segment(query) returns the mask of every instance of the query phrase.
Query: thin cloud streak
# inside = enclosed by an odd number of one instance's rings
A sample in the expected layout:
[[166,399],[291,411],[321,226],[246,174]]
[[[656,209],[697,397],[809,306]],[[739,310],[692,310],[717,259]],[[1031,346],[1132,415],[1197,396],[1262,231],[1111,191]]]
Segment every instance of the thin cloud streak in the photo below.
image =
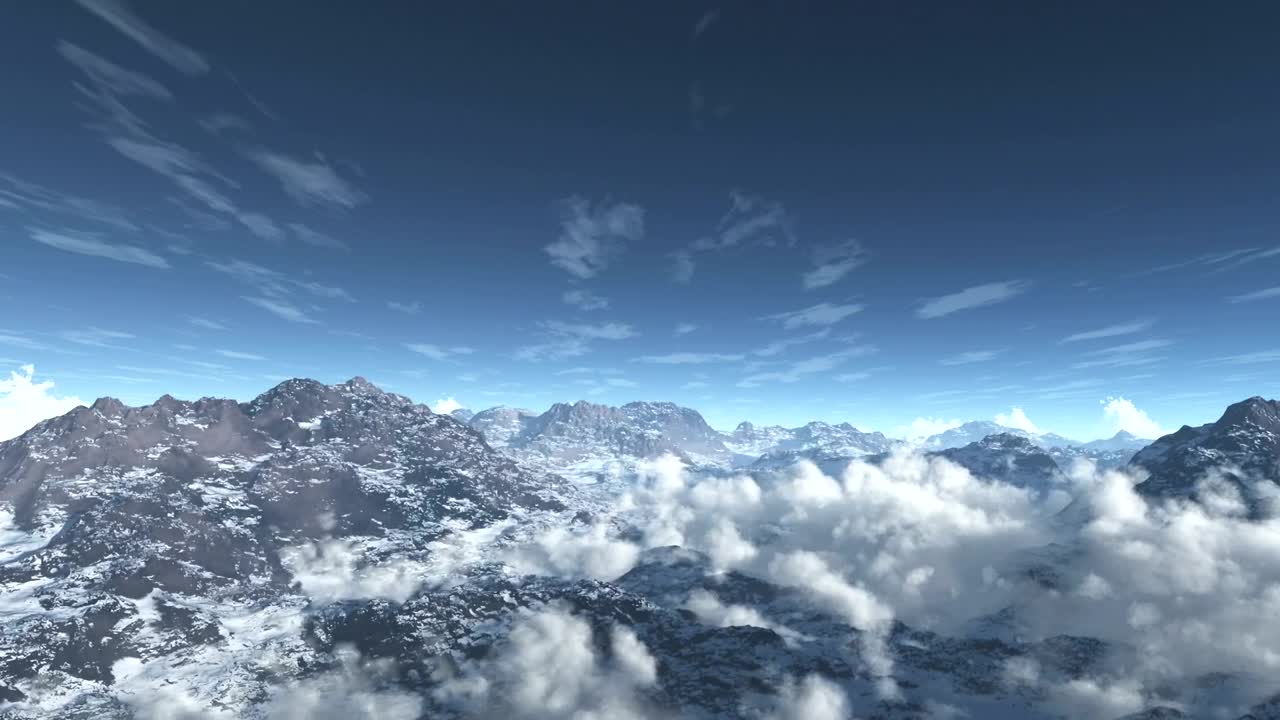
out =
[[957,312],[984,307],[1008,301],[1026,292],[1031,284],[1025,281],[1003,281],[969,287],[957,292],[924,301],[916,312],[916,316],[923,319],[931,319],[943,317]]
[[111,243],[91,236],[79,236],[39,229],[29,229],[31,238],[37,242],[62,251],[94,257],[98,257],[126,263],[135,264],[158,269],[168,269],[172,266],[162,257],[148,250],[135,246]]
[[1139,320],[1127,323],[1116,324],[1093,330],[1076,333],[1068,336],[1059,341],[1062,344],[1115,337],[1142,332],[1148,329],[1155,323],[1151,320]]

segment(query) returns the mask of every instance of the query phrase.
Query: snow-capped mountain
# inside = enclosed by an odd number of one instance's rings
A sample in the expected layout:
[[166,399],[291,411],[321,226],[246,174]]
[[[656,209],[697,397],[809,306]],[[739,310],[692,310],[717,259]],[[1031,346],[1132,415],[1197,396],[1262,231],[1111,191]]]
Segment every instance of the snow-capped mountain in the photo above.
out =
[[1008,433],[998,433],[959,448],[951,448],[930,454],[944,457],[967,469],[976,476],[998,478],[1013,485],[1041,491],[1049,489],[1061,479],[1061,470],[1051,455],[1028,438]]
[[465,408],[457,408],[448,414],[463,423],[468,423],[475,414],[472,410]]
[[1139,438],[1125,431],[1119,431],[1113,438],[1102,439],[1080,444],[1060,445],[1047,447],[1046,452],[1064,469],[1077,460],[1087,460],[1102,469],[1112,469],[1126,466],[1137,451],[1145,447],[1150,441]]
[[1093,451],[1124,451],[1135,452],[1150,444],[1153,440],[1140,438],[1127,431],[1121,430],[1111,438],[1096,440],[1080,444],[1078,447]]
[[1025,438],[1042,448],[1079,446],[1083,444],[1055,433],[1033,433],[1023,430],[1009,427],[990,421],[970,421],[951,429],[929,437],[922,441],[921,446],[926,449],[939,450],[962,447],[992,435],[1006,434]]
[[969,421],[959,426],[927,438],[920,444],[923,448],[931,450],[942,450],[962,447],[977,442],[991,435],[1008,434],[1031,439],[1033,435],[1025,431],[1008,427],[989,421]]
[[467,421],[469,425],[481,433],[489,444],[496,448],[506,447],[514,437],[521,435],[530,421],[538,414],[529,410],[499,406],[477,412]]
[[477,413],[471,420],[471,426],[483,433],[491,445],[500,448],[526,466],[580,480],[594,480],[626,474],[636,462],[670,453],[680,456],[695,464],[724,465],[731,459],[731,453],[724,443],[722,434],[711,428],[698,412],[667,402],[634,402],[615,407],[580,401],[575,403],[557,403],[542,414],[508,408],[495,408]]
[[672,453],[697,466],[724,468],[749,465],[783,467],[802,457],[849,458],[886,452],[903,444],[878,432],[863,432],[847,423],[811,422],[796,428],[773,426],[758,427],[743,421],[731,434],[713,430],[697,411],[667,402],[634,402],[616,408],[581,401],[572,404],[559,402],[541,414],[501,407],[479,412],[469,421],[489,442],[528,466],[578,479],[625,476],[637,461]]
[[[188,403],[165,395],[152,405],[133,408],[107,397],[40,424],[0,446],[0,668],[0,699],[18,703],[15,717],[130,717],[117,703],[120,693],[143,692],[157,682],[169,683],[211,708],[215,697],[244,711],[261,694],[263,672],[292,678],[316,657],[299,625],[309,597],[339,600],[364,583],[378,596],[401,597],[406,573],[435,576],[466,558],[468,534],[480,531],[489,543],[517,516],[565,511],[574,491],[562,481],[527,471],[489,448],[477,431],[358,378],[332,387],[308,380],[289,380],[247,403],[207,398]],[[431,549],[454,546],[449,557]]]
[[853,457],[887,452],[903,443],[888,438],[879,432],[864,432],[847,423],[831,424],[823,422],[811,422],[796,428],[773,426],[758,427],[749,422],[743,422],[731,433],[726,435],[726,445],[737,455],[748,458],[764,460],[763,456],[772,456],[774,464],[786,456],[828,456]]
[[[1161,437],[1134,455],[1131,463],[1149,473],[1151,477],[1137,487],[1144,494],[1163,497],[1197,497],[1201,492],[1200,484],[1211,470],[1223,470],[1218,479],[1236,488],[1252,506],[1271,496],[1270,487],[1280,483],[1280,402],[1253,397],[1228,407],[1217,422],[1196,427],[1184,426],[1174,433]],[[1260,482],[1268,489],[1261,491],[1255,484]]]

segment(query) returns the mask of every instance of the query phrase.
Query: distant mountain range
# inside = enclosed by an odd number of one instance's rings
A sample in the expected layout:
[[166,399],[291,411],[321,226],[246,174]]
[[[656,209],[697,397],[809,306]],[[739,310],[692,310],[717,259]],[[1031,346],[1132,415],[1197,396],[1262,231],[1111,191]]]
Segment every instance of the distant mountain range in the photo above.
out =
[[957,427],[926,438],[920,443],[923,448],[937,450],[959,447],[978,441],[990,435],[1005,434],[1023,437],[1041,448],[1078,448],[1088,451],[1101,452],[1123,450],[1136,451],[1150,442],[1122,430],[1111,438],[1086,442],[1081,442],[1052,433],[1037,434],[987,421],[969,421]]
[[499,448],[526,465],[580,479],[596,479],[617,473],[624,473],[638,461],[672,453],[697,466],[743,467],[768,457],[781,464],[812,453],[851,457],[882,453],[904,444],[876,432],[864,432],[846,423],[812,422],[794,429],[777,426],[758,427],[744,421],[731,433],[717,431],[695,410],[667,402],[632,402],[618,408],[581,401],[573,403],[557,403],[541,414],[522,409],[497,407],[470,414],[462,409],[452,414],[483,434],[492,447]]
[[[456,410],[451,414],[481,432],[492,446],[500,448],[526,465],[581,480],[594,480],[626,473],[636,462],[672,452],[696,466],[781,468],[803,457],[827,465],[854,458],[885,453],[909,445],[906,441],[887,437],[879,432],[865,432],[847,423],[811,422],[798,427],[760,426],[743,421],[731,433],[714,430],[697,411],[667,402],[636,402],[614,407],[581,401],[571,404],[559,402],[543,413],[501,406],[480,411]],[[1132,454],[1149,442],[1122,431],[1110,439],[1082,443],[1051,433],[1038,435],[986,421],[973,421],[915,443],[921,448],[933,452],[966,447],[998,434],[1023,438],[1063,464],[1083,457],[1110,468],[1124,465]]]

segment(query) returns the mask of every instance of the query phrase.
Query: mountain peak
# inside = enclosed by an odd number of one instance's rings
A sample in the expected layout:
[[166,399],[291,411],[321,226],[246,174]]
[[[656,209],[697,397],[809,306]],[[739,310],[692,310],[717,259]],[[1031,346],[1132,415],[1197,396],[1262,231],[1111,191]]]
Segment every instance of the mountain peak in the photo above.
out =
[[1236,485],[1252,509],[1260,508],[1263,499],[1257,496],[1255,481],[1261,479],[1280,484],[1280,402],[1255,396],[1228,406],[1218,421],[1198,427],[1184,426],[1176,432],[1160,438],[1133,456],[1131,464],[1144,468],[1150,477],[1136,487],[1145,494],[1166,497],[1198,497],[1197,485],[1210,471],[1223,470],[1227,480]]
[[1217,425],[1243,425],[1248,424],[1272,430],[1280,430],[1280,402],[1273,400],[1267,400],[1260,396],[1254,396],[1244,400],[1230,405],[1219,420]]
[[105,415],[120,414],[126,407],[123,402],[113,397],[105,396],[97,399],[90,405],[91,409]]
[[381,394],[385,392],[382,389],[365,378],[361,376],[354,376],[340,386],[353,391],[365,394]]

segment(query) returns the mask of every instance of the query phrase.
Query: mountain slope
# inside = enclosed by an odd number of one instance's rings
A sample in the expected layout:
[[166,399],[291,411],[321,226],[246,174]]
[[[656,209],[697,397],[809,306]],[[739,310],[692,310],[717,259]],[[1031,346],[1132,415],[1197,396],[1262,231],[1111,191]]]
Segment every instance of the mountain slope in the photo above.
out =
[[796,428],[776,426],[757,427],[748,422],[743,422],[731,433],[726,435],[726,444],[735,454],[748,458],[759,458],[759,463],[771,465],[783,464],[788,457],[852,457],[886,452],[900,445],[900,441],[889,439],[879,432],[863,432],[848,423],[831,424],[823,422],[811,422]]
[[959,448],[951,448],[930,454],[946,458],[966,468],[974,475],[985,478],[996,478],[1018,487],[1024,487],[1043,491],[1053,486],[1061,478],[1061,470],[1050,454],[1025,437],[1008,433],[1001,433],[992,435]]
[[269,663],[311,657],[301,636],[279,635],[278,624],[295,622],[310,596],[333,600],[366,594],[400,598],[414,589],[410,578],[448,570],[430,547],[505,526],[514,515],[562,510],[572,490],[561,482],[526,471],[488,447],[478,432],[358,378],[334,387],[307,380],[289,380],[246,404],[207,398],[188,403],[166,396],[149,406],[132,408],[108,397],[42,423],[16,439],[0,444],[0,653],[0,698],[29,701],[60,717],[72,712],[43,705],[115,682],[127,683],[135,662],[155,660],[195,666],[174,670],[170,682],[200,684],[201,678],[186,676],[209,656],[226,665],[224,680],[246,683]]
[[721,434],[711,428],[696,411],[667,402],[635,402],[615,407],[580,401],[575,403],[557,403],[540,415],[508,408],[496,408],[478,413],[471,419],[471,426],[482,432],[488,441],[527,467],[580,480],[596,480],[628,472],[635,462],[673,453],[695,464],[726,464],[731,456]]
[[480,411],[471,416],[467,421],[470,426],[480,432],[491,446],[498,448],[506,447],[512,439],[522,434],[529,423],[537,414],[528,410],[499,406]]
[[1254,509],[1263,500],[1253,482],[1280,483],[1280,402],[1253,397],[1228,407],[1217,422],[1197,427],[1184,426],[1174,433],[1160,438],[1133,456],[1131,465],[1149,473],[1150,477],[1138,486],[1139,491],[1149,496],[1166,497],[1198,497],[1198,484],[1211,470],[1224,469],[1221,479],[1240,491]]

